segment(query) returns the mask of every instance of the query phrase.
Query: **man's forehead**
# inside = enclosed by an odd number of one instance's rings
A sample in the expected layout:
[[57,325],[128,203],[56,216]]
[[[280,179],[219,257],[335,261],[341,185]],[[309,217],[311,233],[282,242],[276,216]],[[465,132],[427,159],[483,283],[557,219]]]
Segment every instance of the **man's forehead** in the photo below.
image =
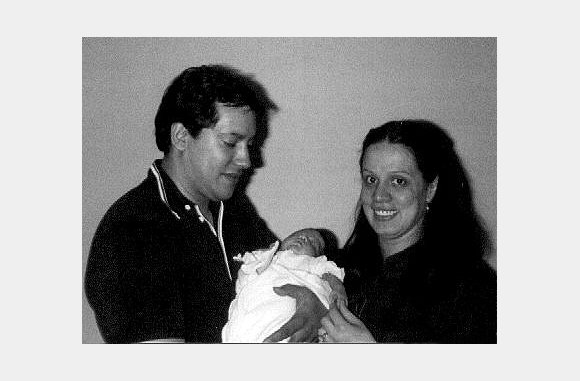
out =
[[242,138],[255,136],[256,126],[255,113],[248,107],[235,107],[225,106],[217,104],[218,116],[218,120],[213,127],[216,132],[224,134],[232,134]]

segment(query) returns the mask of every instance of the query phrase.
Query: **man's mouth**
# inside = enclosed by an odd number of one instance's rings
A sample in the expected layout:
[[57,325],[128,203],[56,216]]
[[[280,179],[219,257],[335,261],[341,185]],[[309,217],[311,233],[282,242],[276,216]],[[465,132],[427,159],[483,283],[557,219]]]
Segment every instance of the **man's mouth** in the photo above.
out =
[[241,176],[241,174],[239,173],[225,173],[223,174],[228,180],[233,181],[238,181]]

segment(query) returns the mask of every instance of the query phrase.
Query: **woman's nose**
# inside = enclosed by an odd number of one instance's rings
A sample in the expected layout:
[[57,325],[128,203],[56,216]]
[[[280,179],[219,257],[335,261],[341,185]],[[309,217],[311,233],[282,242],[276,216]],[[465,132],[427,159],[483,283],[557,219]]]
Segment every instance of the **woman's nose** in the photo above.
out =
[[373,196],[373,200],[378,201],[390,201],[391,199],[390,189],[386,186],[377,186],[374,191]]

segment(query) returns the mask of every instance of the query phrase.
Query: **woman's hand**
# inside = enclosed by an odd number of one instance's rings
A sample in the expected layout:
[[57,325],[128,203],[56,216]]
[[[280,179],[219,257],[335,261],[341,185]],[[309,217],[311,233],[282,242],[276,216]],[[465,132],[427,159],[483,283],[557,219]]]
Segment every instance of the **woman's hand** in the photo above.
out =
[[376,341],[360,319],[359,319],[347,309],[346,304],[340,298],[335,305],[332,305],[327,315],[322,318],[321,323],[322,327],[318,331],[321,342],[338,343],[376,343]]
[[347,306],[348,304],[347,295],[343,284],[341,280],[334,275],[330,273],[324,273],[321,278],[328,283],[332,290],[329,298],[331,304],[336,301],[340,299],[344,300]]
[[263,341],[267,343],[278,342],[290,336],[289,342],[314,342],[316,341],[321,319],[327,312],[327,310],[315,294],[307,287],[289,284],[279,287],[274,287],[274,292],[281,296],[290,296],[296,300],[296,311],[292,318],[277,331]]

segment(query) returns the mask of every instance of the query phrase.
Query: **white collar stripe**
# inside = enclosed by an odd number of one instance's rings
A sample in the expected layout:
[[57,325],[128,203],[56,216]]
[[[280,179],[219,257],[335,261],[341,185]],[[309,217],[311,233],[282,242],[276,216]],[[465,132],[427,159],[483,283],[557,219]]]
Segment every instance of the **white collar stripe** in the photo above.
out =
[[151,167],[151,170],[155,177],[157,182],[159,192],[161,199],[166,205],[175,217],[179,220],[180,220],[180,216],[173,210],[171,208],[168,202],[162,179],[158,169],[157,168],[154,162]]
[[224,257],[224,260],[226,264],[230,280],[232,280],[231,270],[230,269],[227,257],[227,255],[223,238],[222,223],[224,210],[224,206],[223,202],[220,202],[220,207],[218,221],[218,239],[220,243]]
[[225,249],[225,245],[223,239],[222,224],[224,208],[224,204],[220,200],[220,206],[218,218],[218,229],[217,233],[214,227],[203,215],[197,204],[193,205],[198,215],[200,222],[206,222],[213,234],[218,238],[226,266],[230,280],[232,280],[231,269],[230,271],[229,263],[227,259],[227,254]]
[[[218,238],[226,266],[229,278],[232,280],[231,272],[227,258],[227,254],[225,249],[225,245],[223,240],[222,223],[224,211],[224,204],[220,200],[220,206],[218,220],[218,232],[216,232],[212,224],[207,221],[201,212],[197,204],[193,204],[195,209],[201,222],[205,221],[210,228],[213,234]],[[161,175],[154,162],[151,167],[151,170],[154,175],[156,179],[161,200],[166,204],[169,209],[178,220],[182,218],[173,210],[171,208],[169,204]]]

